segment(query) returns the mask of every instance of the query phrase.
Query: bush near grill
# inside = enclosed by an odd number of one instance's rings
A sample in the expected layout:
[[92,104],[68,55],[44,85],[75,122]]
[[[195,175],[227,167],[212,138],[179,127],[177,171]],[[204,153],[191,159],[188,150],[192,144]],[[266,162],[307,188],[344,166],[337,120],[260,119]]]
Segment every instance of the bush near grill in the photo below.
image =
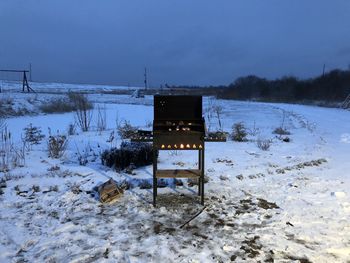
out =
[[68,144],[68,140],[66,136],[64,135],[59,135],[59,134],[54,136],[50,135],[48,141],[48,156],[52,158],[57,158],[55,159],[61,158],[64,154],[67,148]]
[[131,125],[129,121],[124,121],[124,123],[123,124],[119,124],[117,128],[118,135],[123,139],[129,139],[134,136],[137,135],[138,129],[135,127]]
[[246,137],[248,133],[247,134],[247,130],[245,126],[242,122],[238,122],[240,123],[235,123],[232,128],[232,132],[231,136],[234,141],[243,142],[247,141],[247,139]]
[[207,137],[220,138],[226,138],[229,134],[228,132],[220,131],[211,131],[213,132],[208,132],[207,135]]
[[132,164],[136,167],[139,167],[149,165],[153,163],[153,150],[152,145],[148,143],[128,142],[124,142],[120,144],[120,148],[113,148],[109,150],[104,151],[101,156],[102,164],[109,167],[113,167],[121,170],[126,168]]
[[272,141],[272,140],[267,139],[263,139],[260,138],[257,140],[257,144],[258,148],[264,151],[268,151],[270,148]]

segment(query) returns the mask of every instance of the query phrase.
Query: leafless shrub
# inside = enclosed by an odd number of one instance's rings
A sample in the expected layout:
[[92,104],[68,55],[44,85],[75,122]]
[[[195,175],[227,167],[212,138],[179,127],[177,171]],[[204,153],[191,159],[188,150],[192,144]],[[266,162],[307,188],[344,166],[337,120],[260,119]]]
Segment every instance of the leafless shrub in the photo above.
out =
[[273,132],[274,134],[281,135],[290,135],[291,133],[287,130],[281,126],[282,127],[277,127]]
[[22,139],[22,143],[14,144],[12,140],[12,134],[4,123],[0,130],[0,172],[5,172],[9,171],[12,167],[23,167],[25,164],[27,144],[26,140]]
[[76,108],[75,106],[69,99],[65,98],[52,98],[50,101],[46,102],[39,106],[42,112],[50,114],[51,113],[58,113],[71,112],[75,110]]
[[211,131],[211,126],[213,118],[216,118],[218,122],[219,130],[222,131],[223,131],[223,127],[222,118],[223,108],[222,106],[215,103],[213,99],[210,99],[209,98],[207,107],[204,109],[207,126],[208,131]]
[[12,149],[13,153],[12,159],[12,163],[14,167],[21,167],[25,166],[26,158],[26,152],[28,149],[28,145],[27,141],[23,138],[22,139],[22,143],[16,144],[18,145],[13,145]]
[[53,98],[49,101],[42,104],[39,108],[45,113],[59,113],[76,111],[78,106],[82,101],[86,100],[88,103],[89,110],[90,109],[94,108],[92,104],[88,102],[87,99],[84,94],[69,91],[66,97],[63,97]]
[[58,158],[62,157],[66,150],[68,145],[68,140],[66,136],[64,135],[56,134],[58,135],[51,135],[51,132],[48,141],[48,156],[52,158]]
[[76,128],[75,124],[71,123],[70,123],[67,130],[69,136],[70,135],[71,136],[76,134]]
[[95,154],[92,149],[89,143],[88,144],[87,143],[82,151],[81,152],[78,146],[76,144],[76,151],[77,149],[76,155],[77,153],[79,165],[85,166],[89,161],[89,158],[92,152],[92,155],[96,155]]
[[69,91],[67,94],[67,96],[70,102],[77,107],[79,106],[77,105],[84,103],[88,109],[93,109],[93,105],[88,99],[86,95],[82,93]]
[[10,170],[10,166],[12,158],[12,151],[13,145],[10,130],[9,132],[6,126],[0,132],[1,133],[0,144],[0,172],[6,172]]
[[242,122],[238,122],[240,123],[235,123],[232,128],[232,132],[231,134],[232,140],[236,141],[241,142],[247,141],[246,137],[247,135],[247,130],[245,126]]
[[93,107],[91,102],[90,102],[85,94],[79,93],[70,92],[69,91],[68,96],[70,99],[74,104],[76,108],[75,110],[75,114],[76,122],[83,132],[89,131],[91,123],[93,113],[92,109]]
[[208,106],[204,109],[206,121],[208,131],[211,131],[211,123],[213,116],[213,99],[209,99],[208,104]]
[[253,127],[251,129],[247,129],[247,133],[251,136],[257,136],[259,133],[259,128],[256,127],[256,122],[254,121]]
[[223,110],[222,106],[218,105],[215,105],[213,108],[213,110],[215,114],[218,121],[219,129],[221,132],[223,129],[223,127],[221,118],[223,111]]
[[284,109],[283,111],[283,115],[281,123],[281,125],[274,130],[273,133],[281,136],[282,135],[289,135],[291,134],[284,126],[285,121],[287,113]]
[[30,113],[34,113],[34,111],[25,106],[21,106],[18,104],[14,103],[14,99],[11,97],[8,96],[10,95],[1,94],[0,99],[0,116],[4,117],[13,116],[22,116]]
[[98,104],[97,111],[97,115],[98,113],[97,120],[97,130],[100,132],[105,131],[107,127],[106,116],[106,106],[100,107]]
[[258,148],[264,151],[268,151],[271,145],[272,141],[268,139],[263,139],[259,138],[257,141],[257,144]]
[[30,104],[33,104],[38,101],[38,97],[39,97],[38,93],[35,93],[35,94],[31,96],[26,99]]
[[123,181],[119,182],[118,183],[118,187],[123,190],[128,190],[134,188],[133,184],[128,180],[124,179]]
[[121,122],[119,118],[119,113],[120,112],[116,111],[116,118],[115,116],[116,127],[119,127],[121,124]]
[[16,111],[13,108],[13,98],[7,97],[9,96],[3,96],[3,94],[0,98],[0,115],[1,117],[5,117],[11,115],[16,115]]
[[129,121],[123,121],[125,122],[117,127],[118,135],[123,139],[128,139],[132,137],[137,134],[137,128],[131,125]]
[[113,144],[113,143],[115,140],[115,131],[113,130],[110,134],[108,139],[105,141],[111,144],[111,148]]

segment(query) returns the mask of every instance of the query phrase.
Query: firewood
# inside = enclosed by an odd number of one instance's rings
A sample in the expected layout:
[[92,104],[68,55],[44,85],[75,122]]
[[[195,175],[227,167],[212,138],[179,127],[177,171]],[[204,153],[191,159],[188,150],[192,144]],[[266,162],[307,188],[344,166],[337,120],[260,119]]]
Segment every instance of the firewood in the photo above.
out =
[[123,190],[119,187],[118,186],[116,182],[111,178],[106,182],[102,184],[98,187],[99,198],[102,203],[109,203],[116,200],[118,198],[123,194]]

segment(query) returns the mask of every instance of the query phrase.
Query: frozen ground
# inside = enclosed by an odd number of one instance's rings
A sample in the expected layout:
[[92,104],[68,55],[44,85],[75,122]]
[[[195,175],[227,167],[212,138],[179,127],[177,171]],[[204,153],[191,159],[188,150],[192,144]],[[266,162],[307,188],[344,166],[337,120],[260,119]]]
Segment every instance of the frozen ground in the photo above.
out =
[[[179,227],[203,208],[198,203],[196,186],[190,187],[184,179],[184,186],[175,186],[159,189],[158,208],[152,208],[152,190],[139,188],[137,184],[142,180],[151,178],[152,166],[135,170],[134,174],[118,173],[101,165],[99,155],[101,151],[119,144],[121,140],[117,138],[111,142],[106,142],[116,126],[116,121],[128,120],[134,125],[145,127],[153,117],[152,98],[134,101],[130,105],[128,96],[102,95],[92,94],[93,101],[107,107],[108,130],[101,133],[94,131],[69,136],[69,148],[64,157],[58,160],[48,158],[45,141],[27,154],[26,165],[0,174],[6,181],[0,200],[0,262],[228,262],[232,261],[245,262],[350,262],[350,144],[350,111],[296,105],[204,100],[206,105],[214,103],[223,107],[222,123],[228,132],[233,123],[243,121],[251,132],[248,142],[206,143],[206,171],[209,181],[206,185],[206,208],[198,217],[182,228]],[[24,127],[31,123],[35,126],[40,126],[46,135],[49,127],[52,131],[66,132],[68,125],[74,122],[74,114],[63,114],[28,116],[7,119],[7,125],[13,135],[14,142],[18,142]],[[92,188],[111,177],[118,181],[128,180],[135,185],[116,203],[104,206],[88,194]],[[159,166],[164,167],[190,167],[195,165],[197,155],[192,152],[161,152]],[[284,126],[291,132],[289,144],[280,140],[271,132],[282,123],[284,118]],[[261,151],[256,144],[257,138],[273,140],[269,151]],[[79,166],[77,150],[88,158],[87,166]],[[214,118],[210,126],[213,130],[218,121]]]

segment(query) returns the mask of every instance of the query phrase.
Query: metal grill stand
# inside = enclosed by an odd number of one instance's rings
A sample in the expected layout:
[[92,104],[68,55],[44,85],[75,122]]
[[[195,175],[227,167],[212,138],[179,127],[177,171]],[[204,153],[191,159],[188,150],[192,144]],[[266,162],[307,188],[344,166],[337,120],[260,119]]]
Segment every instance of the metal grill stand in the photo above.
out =
[[[141,142],[153,142],[153,205],[156,206],[158,179],[167,178],[190,178],[197,179],[198,183],[198,192],[202,206],[204,203],[204,160],[205,142],[222,142],[226,141],[226,137],[222,134],[219,136],[207,137],[205,131],[205,122],[202,116],[202,96],[162,96],[156,95],[154,98],[154,112],[153,131],[138,131],[138,134],[130,141]],[[158,152],[163,150],[193,150],[198,151],[198,169],[178,169],[172,170],[158,169]]]
[[204,142],[202,149],[198,149],[198,169],[184,169],[162,170],[158,170],[158,164],[157,151],[163,149],[158,149],[157,147],[153,147],[153,205],[156,206],[157,191],[158,185],[158,179],[165,178],[192,178],[198,180],[198,196],[200,196],[201,204],[204,205],[204,165],[205,161],[204,150]]

